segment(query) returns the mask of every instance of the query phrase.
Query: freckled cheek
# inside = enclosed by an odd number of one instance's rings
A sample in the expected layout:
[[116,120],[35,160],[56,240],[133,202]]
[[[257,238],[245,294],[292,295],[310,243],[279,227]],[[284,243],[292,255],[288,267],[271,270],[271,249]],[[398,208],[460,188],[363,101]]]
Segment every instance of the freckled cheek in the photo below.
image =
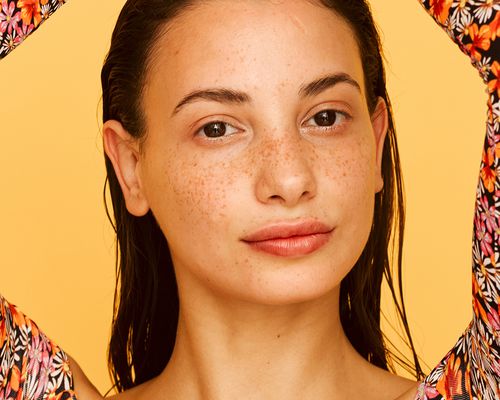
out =
[[375,188],[374,184],[375,164],[375,151],[370,140],[364,139],[358,139],[354,140],[347,140],[343,143],[338,143],[336,147],[328,148],[320,156],[322,160],[320,164],[323,171],[320,175],[326,182],[322,185],[332,198],[338,203],[338,207],[344,210],[344,216],[351,218],[356,214],[362,213],[365,217],[370,214],[373,207]]
[[183,162],[178,160],[160,165],[154,174],[159,179],[155,179],[157,184],[151,207],[168,239],[169,233],[187,238],[191,235],[209,234],[226,229],[231,211],[231,205],[235,202],[234,198],[237,192],[234,174],[229,173],[226,165],[208,165],[192,159]]

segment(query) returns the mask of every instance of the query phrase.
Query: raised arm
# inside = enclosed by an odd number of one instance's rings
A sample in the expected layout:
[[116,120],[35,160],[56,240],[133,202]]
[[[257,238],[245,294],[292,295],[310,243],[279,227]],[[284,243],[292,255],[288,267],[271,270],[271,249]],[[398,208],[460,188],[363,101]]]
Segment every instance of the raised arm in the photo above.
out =
[[428,376],[419,396],[424,399],[500,399],[500,324],[499,311],[500,289],[500,131],[500,41],[500,0],[419,0],[424,7],[470,59],[486,85],[488,113],[484,146],[476,196],[473,244],[473,320],[455,346]]
[[68,358],[60,348],[41,332],[36,324],[24,315],[13,305],[9,303],[0,295],[0,399],[41,399],[66,400],[77,400],[73,390],[73,380]]
[[4,57],[20,44],[34,31],[51,15],[64,4],[67,0],[0,0],[0,60]]

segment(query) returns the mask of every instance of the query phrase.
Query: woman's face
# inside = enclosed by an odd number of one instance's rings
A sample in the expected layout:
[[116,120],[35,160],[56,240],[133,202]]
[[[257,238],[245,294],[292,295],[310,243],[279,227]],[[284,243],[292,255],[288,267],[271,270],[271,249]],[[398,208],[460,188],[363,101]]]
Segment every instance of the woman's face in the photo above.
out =
[[375,193],[382,188],[379,163],[386,126],[386,113],[382,102],[372,118],[367,108],[362,65],[354,35],[347,23],[330,11],[308,1],[254,1],[214,0],[205,2],[176,18],[166,33],[156,43],[142,103],[147,125],[147,135],[138,157],[136,172],[142,193],[168,240],[182,296],[201,288],[221,296],[268,304],[287,304],[309,300],[332,292],[355,263],[367,240],[371,227]]

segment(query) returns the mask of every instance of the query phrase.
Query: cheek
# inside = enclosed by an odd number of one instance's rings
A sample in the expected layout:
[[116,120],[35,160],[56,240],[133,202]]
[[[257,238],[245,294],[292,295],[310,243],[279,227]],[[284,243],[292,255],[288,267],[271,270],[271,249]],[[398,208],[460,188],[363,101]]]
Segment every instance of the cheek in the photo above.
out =
[[375,142],[370,130],[367,130],[368,133],[354,133],[338,141],[335,146],[325,147],[323,158],[332,162],[322,162],[323,170],[321,174],[330,182],[329,187],[336,192],[336,197],[350,202],[365,199],[368,197],[373,198],[375,193],[375,183],[376,165]]
[[320,175],[324,180],[320,186],[328,193],[327,198],[334,199],[332,210],[335,216],[335,221],[338,227],[337,234],[341,242],[350,243],[352,247],[351,252],[356,260],[355,253],[360,253],[368,238],[372,226],[375,195],[375,173],[376,169],[375,144],[372,136],[367,135],[356,135],[351,139],[347,138],[343,143],[339,143],[339,150],[333,149],[329,150],[332,163],[322,163],[324,169]]
[[196,250],[204,247],[217,245],[218,232],[223,228],[229,227],[229,206],[238,192],[235,174],[231,174],[231,168],[223,163],[208,165],[198,158],[187,154],[167,151],[160,155],[156,155],[145,171],[145,181],[146,193],[151,209],[167,239],[173,252],[177,249],[183,249],[188,243],[190,248]]

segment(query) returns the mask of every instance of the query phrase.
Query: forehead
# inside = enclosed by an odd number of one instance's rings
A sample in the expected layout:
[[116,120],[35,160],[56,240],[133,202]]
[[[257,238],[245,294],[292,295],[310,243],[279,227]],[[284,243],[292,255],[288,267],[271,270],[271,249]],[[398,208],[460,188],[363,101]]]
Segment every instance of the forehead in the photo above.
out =
[[341,72],[348,73],[364,87],[362,66],[355,35],[347,22],[331,10],[309,0],[210,0],[201,2],[174,18],[157,41],[148,76],[148,85],[158,85],[175,93],[207,87],[221,86],[251,91],[257,89],[277,90],[287,88],[295,90],[305,82],[329,73]]

